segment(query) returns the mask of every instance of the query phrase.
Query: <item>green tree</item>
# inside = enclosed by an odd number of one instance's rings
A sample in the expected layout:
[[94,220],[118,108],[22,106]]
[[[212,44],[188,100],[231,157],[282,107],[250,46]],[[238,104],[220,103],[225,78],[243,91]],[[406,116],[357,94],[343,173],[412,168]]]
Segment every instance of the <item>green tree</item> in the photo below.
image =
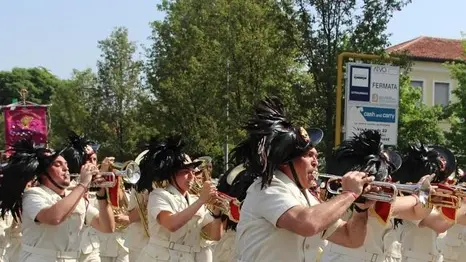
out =
[[69,130],[75,131],[77,134],[88,135],[91,133],[94,128],[93,116],[91,114],[91,109],[95,108],[94,97],[98,89],[96,76],[90,68],[83,71],[74,70],[71,79],[56,88],[51,98],[52,104],[50,109],[52,121],[51,136],[52,140],[51,141],[52,145],[59,146],[67,141],[67,134]]
[[302,59],[306,64],[313,81],[313,94],[301,100],[299,106],[303,108],[314,107],[315,117],[313,121],[315,125],[323,127],[326,134],[324,144],[327,157],[331,152],[334,144],[335,111],[336,105],[335,94],[337,78],[337,55],[344,51],[364,53],[383,53],[388,44],[387,25],[395,11],[401,10],[411,0],[387,0],[375,1],[371,0],[355,1],[294,0],[280,1],[282,9],[287,13],[288,21],[283,26],[289,29],[290,39],[299,47]]
[[14,68],[10,71],[0,71],[0,105],[10,104],[14,98],[19,100],[21,89],[25,88],[28,92],[27,100],[33,102],[41,104],[45,104],[50,102],[50,98],[53,92],[54,88],[61,84],[61,80],[48,71],[46,68],[40,67],[33,68]]
[[[452,77],[457,80],[458,86],[453,92],[457,98],[457,102],[451,104],[450,108],[451,114],[450,118],[451,126],[451,130],[446,134],[450,147],[455,151],[458,161],[459,166],[465,170],[466,160],[466,126],[465,122],[466,118],[466,64],[463,62],[457,62],[451,63],[448,66],[451,72]],[[466,51],[466,40],[464,40],[463,45]]]
[[107,39],[97,42],[102,53],[97,63],[97,89],[93,91],[91,107],[91,111],[96,113],[90,116],[92,127],[90,131],[89,136],[99,141],[102,145],[101,155],[107,156],[112,154],[120,160],[134,158],[138,136],[140,135],[145,123],[140,123],[136,117],[139,105],[137,99],[141,90],[141,76],[143,63],[136,58],[136,44],[132,42],[128,39],[128,30],[125,28],[116,28]]
[[[211,1],[201,0],[197,1],[181,0],[178,1],[164,1],[158,8],[167,14],[163,21],[157,21],[152,24],[153,32],[152,37],[153,43],[148,54],[148,80],[150,89],[156,99],[152,106],[162,133],[179,132],[185,134],[188,139],[189,150],[198,154],[209,154],[218,159],[227,135],[230,146],[236,144],[244,135],[239,127],[243,124],[251,109],[251,105],[264,96],[272,94],[281,96],[288,104],[292,104],[296,93],[305,85],[304,76],[301,82],[295,85],[294,81],[306,73],[297,61],[297,48],[287,40],[285,28],[278,22],[285,19],[284,13],[273,0],[260,1],[220,0],[213,5]],[[229,116],[225,115],[228,107]]]
[[398,146],[403,149],[407,147],[409,143],[412,143],[418,141],[425,143],[441,144],[445,143],[445,138],[442,130],[439,125],[439,121],[442,117],[442,109],[439,107],[431,107],[422,103],[421,99],[422,95],[420,89],[410,86],[410,78],[405,74],[400,77],[400,100],[399,115],[398,138]]

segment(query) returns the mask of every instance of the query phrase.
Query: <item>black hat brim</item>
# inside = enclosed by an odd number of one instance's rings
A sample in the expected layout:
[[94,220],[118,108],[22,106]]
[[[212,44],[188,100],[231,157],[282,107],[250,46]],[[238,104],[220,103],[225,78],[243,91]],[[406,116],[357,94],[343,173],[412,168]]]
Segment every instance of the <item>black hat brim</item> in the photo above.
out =
[[444,158],[446,162],[445,170],[442,173],[449,175],[454,172],[455,172],[456,168],[456,159],[454,155],[451,151],[444,147],[435,145],[430,147],[435,151],[438,152],[440,156]]
[[309,147],[311,146],[315,146],[321,142],[324,136],[324,132],[321,129],[317,128],[310,128],[306,130],[310,138]]
[[204,162],[202,161],[194,161],[188,164],[183,164],[179,169],[179,170],[186,169],[193,169],[199,166]]
[[392,173],[396,171],[400,168],[402,164],[402,160],[401,156],[397,153],[393,151],[386,151],[384,152],[388,155],[389,161],[392,164],[394,169],[390,171],[392,172]]
[[96,153],[97,153],[100,148],[100,144],[91,144],[90,146],[95,154]]

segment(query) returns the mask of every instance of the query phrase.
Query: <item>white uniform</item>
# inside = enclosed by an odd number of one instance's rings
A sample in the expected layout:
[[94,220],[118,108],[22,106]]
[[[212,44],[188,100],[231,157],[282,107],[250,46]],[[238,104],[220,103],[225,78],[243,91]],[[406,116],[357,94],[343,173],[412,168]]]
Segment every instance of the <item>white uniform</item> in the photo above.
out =
[[[368,219],[367,232],[364,244],[359,248],[354,249],[352,248],[347,248],[330,242],[325,249],[321,261],[324,262],[342,262],[346,261],[351,262],[401,262],[400,226],[394,229],[393,219],[390,219],[388,223],[384,225],[378,221],[378,219],[370,215]],[[351,211],[348,211],[345,218],[346,221],[351,215]]]
[[21,226],[21,222],[15,222],[13,218],[10,214],[10,222],[11,222],[9,227],[5,229],[5,236],[7,240],[8,244],[8,246],[6,249],[5,257],[11,262],[18,261],[21,249],[22,234],[21,232],[22,228]]
[[166,189],[156,188],[150,193],[148,203],[148,220],[150,236],[149,243],[143,248],[137,262],[161,261],[180,262],[192,262],[196,261],[196,254],[200,252],[200,234],[203,227],[213,221],[213,217],[208,212],[204,206],[198,210],[191,220],[175,232],[170,232],[158,223],[156,218],[161,211],[167,211],[174,214],[182,211],[197,200],[197,196],[187,194],[189,202],[176,188],[170,185]]
[[440,247],[441,245],[441,252],[443,256],[443,262],[461,262],[466,260],[466,227],[459,224],[455,224],[454,226],[447,230],[446,234],[442,237],[441,235],[437,240]]
[[224,234],[215,247],[213,253],[213,261],[216,262],[229,262],[234,261],[235,249],[235,243],[236,231],[231,230],[227,230]]
[[20,227],[18,223],[13,223],[13,217],[10,213],[6,213],[4,219],[0,219],[0,262],[8,262],[10,257],[14,257],[16,254],[16,261],[18,255],[21,243],[21,236]]
[[[143,247],[148,243],[149,237],[147,237],[143,226],[141,222],[137,221],[132,223],[127,227],[124,238],[125,240],[125,245],[129,250],[129,262],[135,262],[139,256],[140,253]],[[136,192],[133,188],[131,193],[130,198],[128,209],[130,211],[137,207]]]
[[213,249],[217,242],[215,241],[211,241],[206,239],[201,236],[200,242],[201,249],[199,253],[197,254],[196,255],[196,261],[209,262],[213,262]]
[[[23,206],[22,219],[22,248],[20,258],[20,262],[49,262],[51,261],[64,262],[78,261],[80,254],[80,245],[83,226],[85,219],[89,224],[98,213],[98,210],[92,206],[87,204],[85,200],[81,199],[76,207],[67,219],[60,224],[55,226],[43,224],[35,221],[36,216],[42,209],[50,207],[63,198],[50,189],[43,186],[29,188],[24,192],[22,206]],[[65,193],[67,195],[71,192],[67,190]]]
[[[401,237],[401,242],[403,246],[402,252],[403,262],[442,262],[443,260],[440,249],[437,239],[438,235],[436,232],[429,228],[425,227],[418,227],[420,221],[403,221]],[[438,212],[435,208],[431,212]]]
[[[125,246],[125,242],[123,237],[124,235],[124,230],[120,229],[112,233],[106,233],[95,231],[99,239],[100,245],[100,258],[101,262],[129,262],[129,249]],[[97,206],[99,202],[95,201],[95,205]]]
[[261,190],[261,179],[256,180],[248,189],[246,198],[241,209],[241,218],[237,226],[236,239],[236,246],[235,257],[237,261],[245,262],[264,261],[316,261],[320,253],[319,249],[325,246],[325,239],[333,233],[341,222],[341,219],[335,223],[321,234],[317,234],[311,237],[304,237],[287,230],[276,227],[277,221],[286,211],[295,206],[311,206],[319,204],[319,201],[306,190],[302,192],[291,179],[290,179],[283,173],[277,170],[274,174],[271,185]]
[[97,235],[97,230],[96,230],[90,226],[84,226],[80,246],[81,253],[79,261],[82,262],[99,262],[101,261],[100,254],[100,241]]
[[[81,241],[80,246],[81,253],[79,261],[82,262],[101,262],[100,255],[100,243],[99,239],[97,235],[97,231],[89,225],[85,225],[83,229]],[[95,196],[95,192],[89,192],[88,197],[89,205],[96,206],[97,201]]]

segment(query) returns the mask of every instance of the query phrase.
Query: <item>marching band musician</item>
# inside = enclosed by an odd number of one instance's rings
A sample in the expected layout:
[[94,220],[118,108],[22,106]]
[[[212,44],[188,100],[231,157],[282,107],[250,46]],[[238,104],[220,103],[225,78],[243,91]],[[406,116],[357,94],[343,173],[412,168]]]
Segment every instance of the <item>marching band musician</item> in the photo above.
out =
[[[215,200],[216,194],[215,188],[208,182],[204,182],[199,198],[187,192],[194,181],[194,169],[202,162],[192,162],[189,156],[183,152],[184,144],[179,136],[172,136],[163,141],[152,141],[149,147],[149,152],[145,154],[140,163],[141,175],[136,187],[139,191],[146,190],[150,192],[148,203],[148,217],[150,238],[149,242],[143,249],[138,259],[139,262],[158,261],[169,261],[174,262],[178,261],[189,262],[199,261],[197,255],[201,251],[200,240],[201,231],[205,232],[210,239],[219,240],[223,232],[223,226],[220,219],[220,212],[214,208],[211,215],[203,204]],[[165,183],[164,187],[153,187],[154,182],[159,185]]]
[[[118,221],[127,221],[128,225],[126,229],[125,236],[125,245],[129,250],[129,262],[135,262],[138,258],[141,251],[143,247],[147,245],[149,238],[149,234],[147,222],[147,209],[148,193],[146,189],[141,192],[137,192],[136,188],[134,186],[131,190],[129,203],[128,208],[128,214],[126,215],[122,214],[116,215],[115,219]],[[135,162],[139,165],[142,158],[149,150],[145,150],[136,157]]]
[[[325,244],[324,239],[346,246],[355,248],[362,245],[366,234],[367,212],[357,213],[347,223],[339,219],[344,213],[362,193],[371,189],[370,183],[374,179],[361,172],[350,172],[341,178],[344,193],[322,204],[309,192],[318,164],[315,146],[323,138],[323,132],[319,129],[312,129],[309,136],[305,129],[295,127],[285,116],[284,106],[278,98],[273,97],[260,101],[255,107],[254,114],[246,126],[251,153],[246,168],[248,172],[258,177],[247,190],[247,194],[241,207],[241,216],[237,227],[235,260],[240,261],[315,261],[318,255],[319,248]],[[363,210],[373,203],[358,204]]]
[[[125,191],[124,184],[122,177],[118,176],[115,177],[116,185],[107,189],[108,197],[107,201],[108,201],[113,211],[115,218],[116,227],[114,232],[97,232],[100,242],[100,258],[102,262],[129,262],[129,250],[125,245],[124,234],[124,230],[128,224],[129,221],[120,218],[127,215],[126,213],[129,202],[129,197]],[[106,157],[102,162],[100,168],[100,172],[113,172],[112,168],[114,165],[114,157]],[[122,215],[124,216],[117,216]]]
[[[361,261],[374,262],[392,262],[401,261],[401,256],[400,231],[394,218],[412,220],[421,219],[427,216],[431,210],[423,207],[418,196],[414,195],[397,197],[393,202],[377,201],[375,205],[368,210],[360,210],[356,207],[352,210],[348,210],[346,217],[350,217],[355,212],[369,212],[367,235],[364,243],[360,248],[352,249],[331,243],[326,247],[321,262],[340,261],[350,261],[357,262]],[[381,133],[371,130],[366,130],[348,140],[346,140],[335,150],[334,155],[329,161],[329,167],[327,171],[332,174],[338,175],[342,175],[348,171],[359,167],[372,169],[370,173],[376,177],[376,181],[386,181],[390,180],[390,175],[397,171],[402,163],[401,157],[395,152],[388,150],[383,150],[384,146],[381,141]],[[424,177],[422,181],[428,177]]]
[[[454,224],[454,218],[447,220],[442,210],[456,211],[450,208],[445,209],[443,208],[434,208],[428,216],[422,219],[414,220],[403,220],[401,226],[401,236],[400,241],[403,245],[402,254],[402,261],[411,262],[424,262],[426,261],[439,262],[443,261],[441,249],[437,240],[438,236],[443,233]],[[411,145],[403,161],[402,167],[393,175],[393,179],[402,183],[414,183],[420,178],[424,176],[434,174],[431,179],[433,183],[440,183],[446,180],[449,175],[455,170],[456,160],[451,151],[444,147],[438,146],[426,146],[422,145]],[[436,197],[431,198],[436,200]]]
[[[443,239],[439,239],[442,245],[441,252],[443,255],[443,262],[459,262],[463,260],[466,256],[466,228],[464,224],[457,223],[447,230],[445,235]],[[458,167],[455,176],[452,180],[455,181],[454,183],[461,186],[464,181],[464,172]],[[465,205],[464,201],[462,205],[463,206]]]
[[146,216],[147,210],[147,206],[148,196],[147,191],[139,192],[134,188],[131,191],[129,204],[128,209],[129,213],[125,218],[125,215],[117,215],[115,219],[122,221],[127,220],[128,226],[125,233],[125,245],[129,250],[129,262],[136,262],[144,246],[146,246],[148,242],[149,238],[149,234],[147,224],[147,218],[140,216]]
[[[100,146],[97,144],[90,141],[83,136],[79,136],[74,131],[69,131],[68,136],[68,146],[61,154],[67,163],[68,165],[69,173],[74,174],[78,174],[85,163],[89,163],[97,166],[97,152]],[[81,262],[101,262],[99,249],[100,245],[96,230],[92,228],[89,224],[85,223],[82,230],[80,246],[81,254],[79,260]],[[88,205],[93,206],[98,202],[96,199],[95,192],[90,190],[83,195],[86,200]],[[78,185],[79,181],[75,180],[72,180],[68,189],[73,190]]]
[[[94,176],[97,170],[95,165],[85,164],[81,170],[79,184],[72,191],[66,190],[70,183],[70,177],[66,161],[60,154],[48,148],[36,147],[30,138],[17,142],[13,147],[14,151],[4,172],[4,178],[2,182],[1,201],[0,207],[3,216],[6,212],[12,212],[15,218],[21,218],[22,224],[22,248],[19,261],[25,262],[66,261],[78,261],[80,254],[81,231],[85,221],[98,230],[109,232],[114,231],[114,223],[112,213],[106,201],[100,201],[99,210],[87,205],[83,197],[91,181],[98,183],[104,181],[98,174]],[[25,190],[26,183],[37,179],[41,185]],[[101,191],[96,196],[103,198]]]
[[[212,182],[211,177],[212,179],[212,158],[208,156],[203,156],[195,159],[193,162],[201,162],[201,164],[194,170],[195,174],[195,179],[201,183],[201,184],[207,181]],[[214,261],[213,260],[212,254],[213,250],[213,246],[217,243],[209,239],[206,235],[201,232],[201,250],[197,256],[197,261],[210,262]]]
[[[213,262],[230,262],[235,254],[235,249],[236,227],[238,222],[237,218],[232,219],[228,214],[222,214],[222,220],[224,224],[225,232],[221,239],[217,243],[213,252]],[[217,190],[230,196],[235,198],[239,201],[244,200],[246,190],[243,189],[244,181],[248,181],[243,176],[247,176],[244,164],[240,164],[229,170],[220,178],[217,186]],[[243,184],[239,183],[240,180]]]

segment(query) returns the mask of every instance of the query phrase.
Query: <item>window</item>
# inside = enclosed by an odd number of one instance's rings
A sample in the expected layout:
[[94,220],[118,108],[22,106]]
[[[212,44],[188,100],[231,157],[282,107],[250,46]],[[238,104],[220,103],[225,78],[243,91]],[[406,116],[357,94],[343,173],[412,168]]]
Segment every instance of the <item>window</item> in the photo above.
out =
[[439,105],[444,107],[448,105],[449,104],[450,96],[450,88],[449,83],[435,82],[434,85],[434,105]]
[[421,92],[421,96],[419,105],[421,103],[423,102],[423,87],[424,81],[418,80],[412,80],[411,82],[411,86],[415,88],[419,88]]

